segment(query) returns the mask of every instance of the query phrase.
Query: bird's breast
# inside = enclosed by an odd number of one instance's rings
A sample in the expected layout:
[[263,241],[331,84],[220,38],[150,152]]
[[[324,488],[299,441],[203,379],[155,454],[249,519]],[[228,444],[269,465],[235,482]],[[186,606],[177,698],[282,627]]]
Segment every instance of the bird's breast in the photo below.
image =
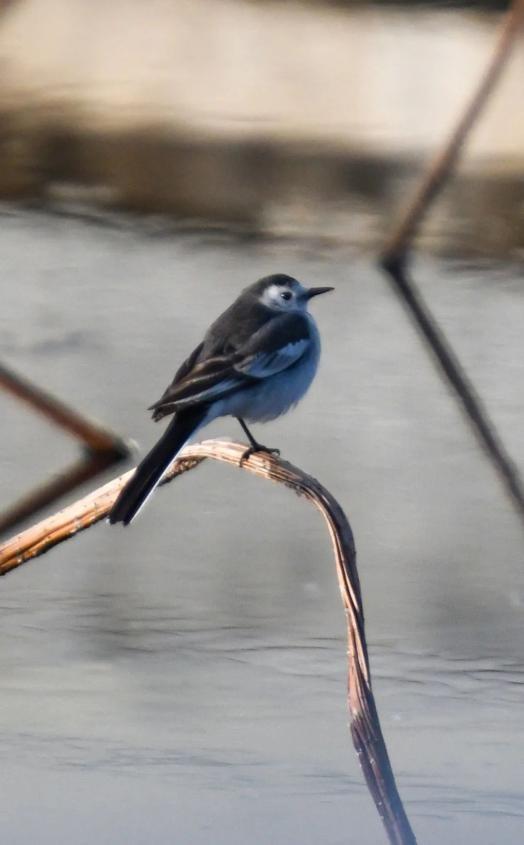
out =
[[259,380],[249,387],[240,391],[228,400],[232,407],[224,412],[242,417],[251,422],[264,422],[272,420],[282,415],[299,402],[308,390],[313,380],[317,370],[320,354],[320,341],[317,329],[311,318],[311,343],[309,348],[299,360],[289,367],[267,378]]

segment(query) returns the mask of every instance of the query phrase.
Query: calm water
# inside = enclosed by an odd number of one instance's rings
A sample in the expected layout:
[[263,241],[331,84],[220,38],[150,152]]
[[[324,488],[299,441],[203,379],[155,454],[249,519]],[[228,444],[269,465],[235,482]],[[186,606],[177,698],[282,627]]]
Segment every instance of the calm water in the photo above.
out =
[[[110,228],[39,215],[5,212],[0,229],[1,278],[0,353],[6,363],[148,448],[159,432],[145,413],[208,323],[247,282],[280,269],[314,284],[335,284],[337,292],[313,305],[325,340],[320,376],[299,410],[258,433],[327,485],[345,506],[356,534],[376,696],[402,795],[421,844],[461,843],[519,845],[523,839],[524,574],[521,529],[492,472],[383,278],[369,262],[336,250],[324,254],[295,245],[243,243],[223,237],[181,233],[170,238],[126,226]],[[373,845],[385,841],[349,739],[345,703],[346,650],[343,620],[329,544],[321,519],[288,491],[211,463],[159,493],[137,523],[125,531],[100,525],[0,581],[0,634],[2,843],[33,843],[243,843]],[[427,261],[417,267],[420,283],[488,404],[515,459],[524,467],[522,333],[524,302],[521,268],[473,268]],[[3,395],[0,492],[5,502],[73,458],[76,446]],[[239,436],[234,421],[220,421],[208,433]]]

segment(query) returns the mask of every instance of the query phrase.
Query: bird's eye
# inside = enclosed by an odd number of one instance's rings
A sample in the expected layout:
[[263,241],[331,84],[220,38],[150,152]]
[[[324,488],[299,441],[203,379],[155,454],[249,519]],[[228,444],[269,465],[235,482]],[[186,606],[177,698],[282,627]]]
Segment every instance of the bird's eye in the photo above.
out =
[[289,301],[292,297],[292,293],[289,291],[284,291],[280,293],[280,297],[284,300]]

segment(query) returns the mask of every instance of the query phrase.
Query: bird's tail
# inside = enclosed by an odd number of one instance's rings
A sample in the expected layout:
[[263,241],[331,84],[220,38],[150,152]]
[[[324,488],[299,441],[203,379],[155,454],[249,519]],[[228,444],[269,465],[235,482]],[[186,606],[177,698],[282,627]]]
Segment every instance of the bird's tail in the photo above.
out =
[[111,524],[121,522],[126,526],[133,520],[157,486],[164,472],[191,436],[200,426],[206,414],[206,408],[178,413],[172,421],[160,439],[138,466],[134,474],[118,496],[109,514],[108,519]]

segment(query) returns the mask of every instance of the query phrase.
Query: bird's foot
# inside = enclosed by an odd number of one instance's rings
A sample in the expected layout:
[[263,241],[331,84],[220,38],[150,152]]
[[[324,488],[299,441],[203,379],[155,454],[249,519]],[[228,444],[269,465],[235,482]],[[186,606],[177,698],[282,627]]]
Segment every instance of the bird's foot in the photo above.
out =
[[280,450],[277,448],[272,448],[258,443],[254,443],[243,452],[240,459],[240,466],[254,454],[260,452],[264,452],[273,455],[280,456]]

